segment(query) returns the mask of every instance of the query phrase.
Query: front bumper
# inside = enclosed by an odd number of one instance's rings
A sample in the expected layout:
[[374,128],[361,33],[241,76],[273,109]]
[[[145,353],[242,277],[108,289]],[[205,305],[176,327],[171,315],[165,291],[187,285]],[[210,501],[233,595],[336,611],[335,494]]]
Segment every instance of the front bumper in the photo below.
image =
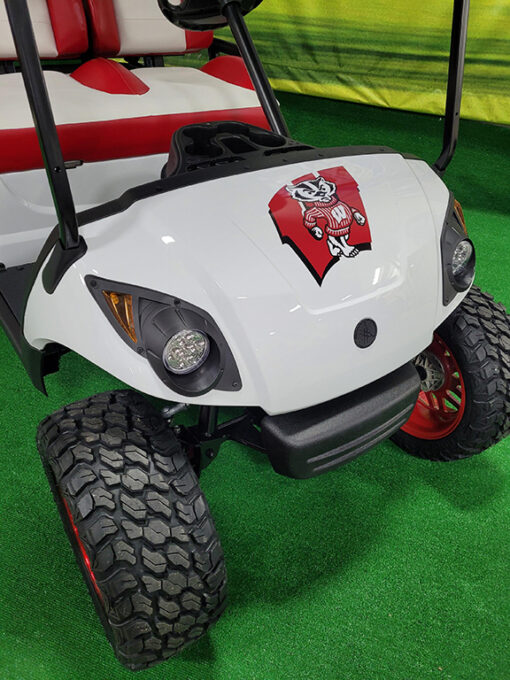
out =
[[282,415],[263,417],[260,423],[262,443],[276,472],[289,477],[302,479],[312,477],[335,468],[353,459],[396,432],[409,418],[416,402],[420,387],[420,380],[413,364],[409,363],[365,387],[331,401],[306,409]]

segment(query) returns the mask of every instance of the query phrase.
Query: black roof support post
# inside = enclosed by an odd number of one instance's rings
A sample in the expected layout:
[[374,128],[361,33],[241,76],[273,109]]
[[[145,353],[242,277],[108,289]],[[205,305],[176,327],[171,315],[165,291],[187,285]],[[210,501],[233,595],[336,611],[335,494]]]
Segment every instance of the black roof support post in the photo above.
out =
[[262,64],[259,56],[245,22],[238,0],[220,0],[221,11],[227,20],[235,40],[253,83],[264,112],[273,131],[285,137],[289,137],[289,132],[278,103]]
[[26,0],[5,0],[8,17],[35,126],[57,215],[61,245],[64,250],[74,249],[84,245],[83,239],[79,238],[77,216],[51,106],[41,66],[34,32]]
[[448,80],[444,126],[443,147],[440,155],[434,165],[435,170],[439,176],[443,175],[454,154],[458,138],[464,69],[469,13],[470,0],[454,0],[452,27],[449,62]]

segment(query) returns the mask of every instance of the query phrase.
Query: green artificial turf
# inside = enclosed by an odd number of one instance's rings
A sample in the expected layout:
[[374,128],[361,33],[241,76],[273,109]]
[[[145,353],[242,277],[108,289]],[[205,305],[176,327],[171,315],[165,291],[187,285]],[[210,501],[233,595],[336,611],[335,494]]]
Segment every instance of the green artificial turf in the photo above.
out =
[[[454,464],[435,464],[410,457],[388,442],[343,468],[310,481],[295,481],[275,475],[264,457],[240,446],[229,444],[202,478],[224,546],[229,576],[229,608],[211,633],[176,659],[138,675],[146,680],[424,680],[431,678],[458,680],[507,680],[510,676],[510,439],[481,456]],[[76,355],[63,357],[61,373],[48,378],[49,399],[34,391],[3,333],[0,337],[0,680],[122,680],[133,676],[116,662],[101,629],[61,527],[37,454],[34,439],[38,421],[61,405],[120,385],[117,381]],[[478,250],[478,283],[510,307],[510,129],[463,121],[458,153],[445,179],[463,205],[470,231]],[[433,160],[440,147],[441,123],[436,118],[331,101],[280,94],[280,99],[295,137],[319,145],[382,143]]]

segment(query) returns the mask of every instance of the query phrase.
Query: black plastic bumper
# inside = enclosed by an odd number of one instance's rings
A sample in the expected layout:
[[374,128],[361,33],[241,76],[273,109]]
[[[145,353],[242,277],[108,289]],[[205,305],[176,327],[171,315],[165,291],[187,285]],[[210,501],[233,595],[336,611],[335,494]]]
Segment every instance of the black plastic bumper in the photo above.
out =
[[260,423],[263,445],[276,472],[289,477],[302,479],[312,477],[335,468],[353,459],[396,432],[409,418],[417,399],[420,383],[417,370],[409,363],[399,369],[369,385],[339,398],[304,410],[277,416],[265,416]]

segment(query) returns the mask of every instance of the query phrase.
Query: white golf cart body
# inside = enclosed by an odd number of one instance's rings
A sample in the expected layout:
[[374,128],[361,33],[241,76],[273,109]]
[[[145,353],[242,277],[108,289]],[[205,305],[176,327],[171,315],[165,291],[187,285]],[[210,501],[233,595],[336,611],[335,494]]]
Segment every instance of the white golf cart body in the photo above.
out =
[[[89,275],[178,297],[206,311],[216,321],[234,355],[243,386],[237,391],[213,390],[199,397],[186,397],[187,402],[220,405],[259,406],[272,415],[317,405],[362,387],[405,364],[430,344],[433,331],[462,299],[459,295],[451,305],[444,307],[440,241],[450,194],[436,174],[423,161],[407,160],[398,154],[384,153],[333,158],[254,171],[185,187],[133,203],[127,210],[82,227],[88,251],[66,273],[52,295],[46,292],[41,281],[42,267],[27,302],[24,327],[25,339],[39,351],[49,343],[58,343],[77,352],[139,391],[170,401],[183,401],[182,395],[171,391],[159,378],[145,357],[139,355],[116,333],[86,286],[85,279]],[[341,257],[319,285],[292,248],[283,243],[268,212],[268,204],[277,190],[297,177],[338,166],[345,167],[358,183],[372,234],[372,249],[351,258]],[[100,193],[110,177],[131,176],[130,161],[120,161],[117,168],[106,162],[87,169],[89,181],[76,181],[78,202],[81,185],[90,193],[92,183]],[[352,339],[357,323],[368,317],[377,323],[377,339],[369,348],[358,348]],[[165,160],[154,158],[154,176]],[[28,213],[25,224],[35,223]]]
[[[473,278],[474,256],[468,279],[457,286],[451,275],[454,250],[467,236],[451,195],[440,178],[453,153],[457,132],[465,30],[458,33],[451,55],[443,152],[434,166],[384,147],[349,147],[323,150],[293,142],[241,16],[258,2],[225,4],[225,13],[242,56],[217,57],[211,37],[198,39],[184,7],[157,0],[176,27],[165,21],[156,0],[142,5],[120,0],[115,5],[119,44],[109,45],[110,34],[92,21],[92,57],[70,75],[34,69],[0,76],[0,85],[10,94],[0,115],[0,142],[4,141],[6,163],[0,165],[0,319],[35,385],[44,391],[44,376],[58,369],[59,356],[72,349],[138,391],[171,402],[200,405],[209,436],[214,432],[218,443],[229,437],[268,452],[276,471],[299,477],[315,475],[358,455],[405,424],[416,402],[421,382],[412,360],[430,345],[434,332],[462,300]],[[40,12],[33,37],[28,7],[6,2],[21,64],[39,64],[39,58],[70,58],[77,46],[61,56],[56,29],[63,16],[49,12],[44,0],[29,0],[30,12]],[[212,60],[201,69],[152,67],[131,70],[102,56],[133,55],[132,30],[139,12],[145,12],[143,42],[136,43],[137,55],[147,43],[149,55],[188,51],[210,45]],[[212,349],[205,363],[188,375],[176,377],[162,359],[166,345],[182,328],[202,332]],[[129,297],[137,336],[131,339],[112,316],[103,293]],[[228,433],[215,428],[218,406],[244,407],[249,436],[232,422]],[[315,183],[331,203],[303,198]],[[41,133],[41,158],[30,119],[28,101]],[[188,443],[208,456],[202,430]],[[467,4],[460,3],[453,22],[467,22]],[[3,49],[9,59],[17,57],[13,42]],[[85,0],[98,13],[105,7],[96,0]],[[313,247],[322,264],[314,264],[307,251]],[[88,34],[84,15],[75,28]],[[79,18],[80,0],[70,0]]]
[[[490,445],[505,435],[509,400],[500,385],[509,363],[490,335],[471,312],[476,299],[508,339],[505,310],[478,291],[457,311],[474,278],[475,256],[459,206],[440,178],[455,151],[469,0],[455,0],[443,150],[435,166],[385,147],[316,148],[292,140],[242,17],[262,0],[58,0],[19,0],[0,0],[0,60],[20,60],[22,74],[10,63],[0,75],[0,148],[0,322],[35,386],[45,393],[44,377],[59,370],[59,358],[71,349],[141,393],[167,401],[162,410],[131,390],[115,390],[65,406],[39,424],[37,444],[62,519],[107,635],[121,663],[134,671],[172,656],[204,634],[224,611],[226,578],[221,546],[196,476],[216,457],[225,441],[238,442],[266,454],[275,471],[292,478],[310,478],[343,465],[388,437],[419,439],[405,428],[421,426],[424,440],[440,446],[478,409],[462,439],[424,458],[452,460],[475,454],[470,442],[480,423]],[[163,68],[161,53],[190,51],[209,46],[211,61],[200,70]],[[71,75],[41,70],[40,58],[80,57],[83,62]],[[203,38],[204,32],[229,23],[241,56],[226,43]],[[465,372],[451,348],[463,322],[470,354],[458,355],[470,368]],[[149,44],[144,70],[102,58],[137,55]],[[182,424],[173,418],[190,404],[198,404],[196,424]],[[224,419],[219,406],[241,407]],[[456,324],[446,343],[440,335]],[[478,402],[474,383],[485,387]],[[14,41],[5,32],[7,15]]]

